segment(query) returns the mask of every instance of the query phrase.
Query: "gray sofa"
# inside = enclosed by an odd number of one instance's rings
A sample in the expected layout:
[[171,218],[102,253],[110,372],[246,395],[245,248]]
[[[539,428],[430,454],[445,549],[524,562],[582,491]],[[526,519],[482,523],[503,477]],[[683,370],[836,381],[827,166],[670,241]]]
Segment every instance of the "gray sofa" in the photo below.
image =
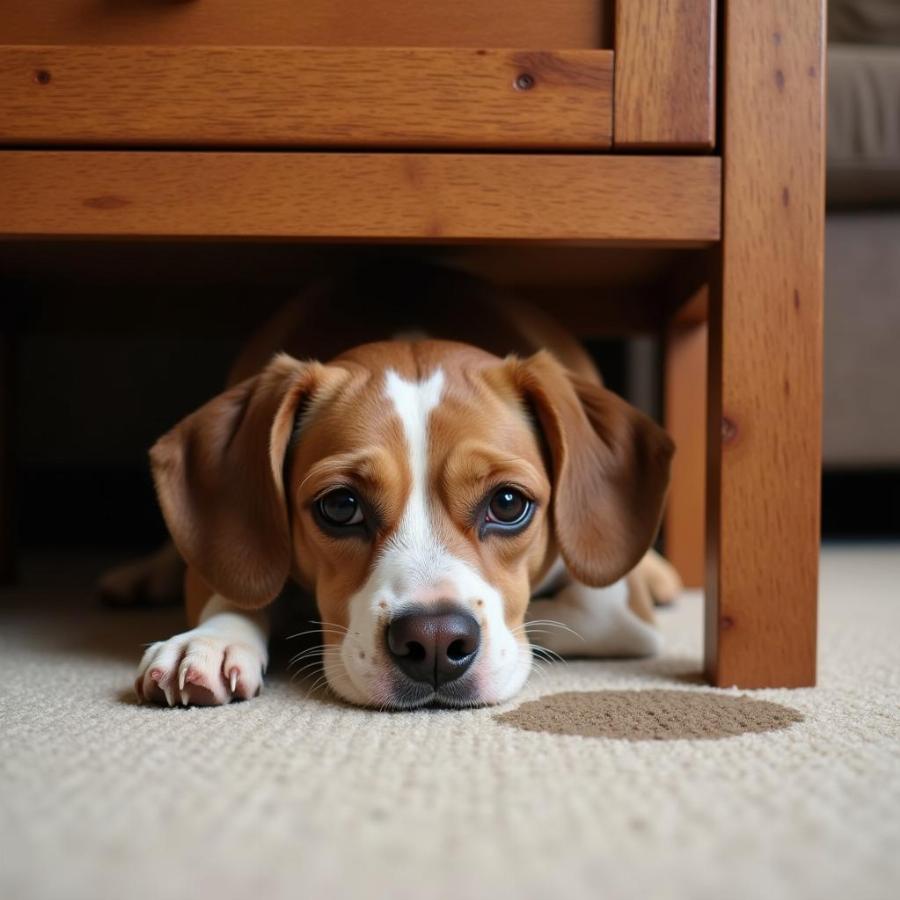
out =
[[900,0],[829,0],[827,219],[826,227],[825,390],[824,458],[826,469],[900,469]]

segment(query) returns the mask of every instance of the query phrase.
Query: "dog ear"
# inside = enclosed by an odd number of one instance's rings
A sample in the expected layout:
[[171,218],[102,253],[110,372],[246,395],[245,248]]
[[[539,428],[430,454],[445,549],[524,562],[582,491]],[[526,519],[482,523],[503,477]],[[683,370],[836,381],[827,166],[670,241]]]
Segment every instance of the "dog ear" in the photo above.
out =
[[594,587],[613,583],[635,567],[652,543],[658,529],[667,488],[674,444],[664,430],[642,413],[599,384],[566,370],[545,350],[527,359],[514,362],[517,388],[535,414],[547,443],[553,469],[553,518],[559,549],[570,571],[580,581]]
[[298,407],[322,380],[326,368],[316,363],[302,363],[286,355],[279,355],[259,374],[240,383],[208,402],[159,439],[150,451],[151,466],[162,511],[175,544],[185,561],[212,587],[231,602],[249,608],[262,607],[277,596],[288,577],[292,561],[289,515],[283,482],[284,462]]

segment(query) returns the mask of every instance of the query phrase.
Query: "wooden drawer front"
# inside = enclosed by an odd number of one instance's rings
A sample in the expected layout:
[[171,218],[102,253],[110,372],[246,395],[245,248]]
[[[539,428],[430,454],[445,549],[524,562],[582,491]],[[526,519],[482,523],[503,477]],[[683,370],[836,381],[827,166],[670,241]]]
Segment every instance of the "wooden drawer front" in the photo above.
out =
[[553,47],[568,49],[611,48],[611,13],[614,0],[376,0],[5,0],[0,18],[0,44],[65,45],[274,46]]
[[612,52],[607,50],[542,51],[427,48],[261,47],[147,47],[9,46],[0,47],[0,143],[8,145],[154,146],[177,145],[201,146],[487,148],[544,148],[605,149],[612,143]]
[[115,3],[92,0],[33,0],[9,4],[0,23],[0,144],[58,146],[185,146],[202,147],[488,149],[713,149],[715,144],[715,0],[459,0],[452,4],[423,3],[419,0],[267,0],[265,10],[244,0],[125,0]]
[[625,149],[675,148],[709,150],[715,145],[715,98],[716,0],[615,0],[615,147]]

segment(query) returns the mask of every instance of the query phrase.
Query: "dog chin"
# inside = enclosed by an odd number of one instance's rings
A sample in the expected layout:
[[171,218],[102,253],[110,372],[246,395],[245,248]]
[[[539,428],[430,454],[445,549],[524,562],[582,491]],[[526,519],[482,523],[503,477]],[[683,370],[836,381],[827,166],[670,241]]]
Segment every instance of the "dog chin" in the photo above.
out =
[[445,708],[469,708],[488,705],[488,701],[483,696],[476,679],[466,678],[455,681],[436,689],[431,686],[413,682],[399,677],[394,682],[391,693],[393,698],[389,703],[390,708],[401,710],[419,709],[424,707]]
[[530,649],[526,660],[508,673],[502,684],[487,684],[474,673],[435,689],[432,685],[425,685],[399,675],[388,675],[375,684],[359,685],[345,672],[331,672],[326,665],[327,686],[341,699],[354,705],[385,710],[407,711],[425,708],[463,709],[496,705],[505,702],[517,694],[527,680],[531,668]]

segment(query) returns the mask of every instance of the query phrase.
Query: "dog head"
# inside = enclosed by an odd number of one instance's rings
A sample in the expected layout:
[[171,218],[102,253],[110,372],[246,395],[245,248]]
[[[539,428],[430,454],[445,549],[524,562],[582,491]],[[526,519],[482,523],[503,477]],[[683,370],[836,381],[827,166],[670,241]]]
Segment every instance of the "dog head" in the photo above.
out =
[[655,536],[667,483],[672,443],[656,424],[600,385],[569,373],[547,353],[504,360],[467,345],[424,340],[363,345],[324,365],[278,355],[263,372],[213,399],[157,442],[150,455],[162,508],[179,552],[219,594],[238,605],[254,609],[270,603],[291,576],[314,591],[323,623],[325,673],[332,690],[352,703],[410,708],[434,701],[459,706],[500,702],[515,694],[530,673],[531,653],[522,622],[532,592],[559,556],[577,580],[596,587],[617,581],[637,563]]

